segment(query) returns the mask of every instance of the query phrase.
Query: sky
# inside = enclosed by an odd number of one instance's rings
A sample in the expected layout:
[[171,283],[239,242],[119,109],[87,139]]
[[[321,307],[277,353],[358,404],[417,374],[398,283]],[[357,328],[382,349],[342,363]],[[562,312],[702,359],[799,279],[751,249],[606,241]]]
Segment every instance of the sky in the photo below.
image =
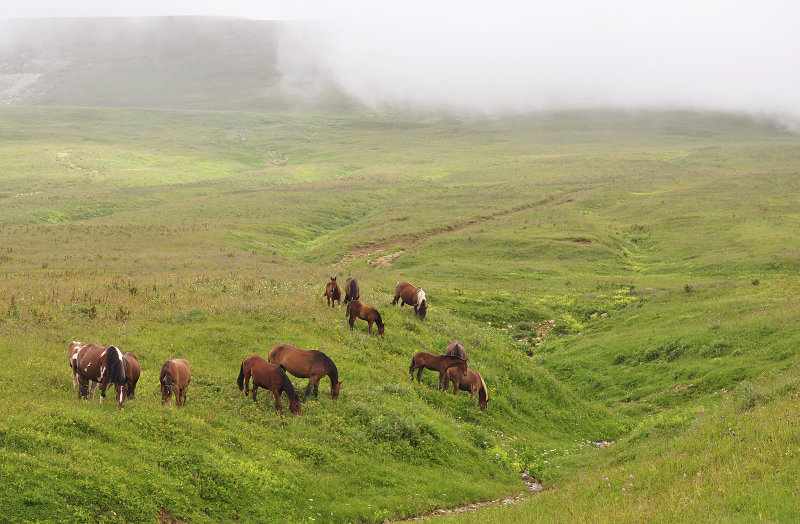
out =
[[373,107],[407,105],[421,109],[441,107],[485,113],[597,107],[692,109],[734,111],[779,118],[794,127],[800,118],[800,1],[677,0],[445,1],[339,1],[173,0],[96,1],[86,0],[29,0],[25,2],[2,2],[0,18],[198,15],[227,16],[267,20],[312,20],[317,22],[295,25],[283,42],[282,55],[287,65],[302,58],[331,73],[346,91]]

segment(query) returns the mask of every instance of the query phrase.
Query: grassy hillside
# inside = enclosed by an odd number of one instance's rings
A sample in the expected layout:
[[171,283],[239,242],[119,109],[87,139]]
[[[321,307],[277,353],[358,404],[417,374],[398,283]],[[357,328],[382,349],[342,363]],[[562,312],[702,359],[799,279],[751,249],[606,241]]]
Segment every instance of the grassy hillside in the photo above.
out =
[[[767,420],[795,405],[797,368],[798,177],[800,140],[770,125],[731,116],[682,113],[555,113],[498,121],[413,120],[398,117],[337,114],[289,117],[273,114],[16,107],[0,110],[0,265],[4,298],[0,310],[0,507],[9,520],[379,521],[519,492],[522,469],[544,482],[548,492],[517,508],[480,513],[474,519],[540,520],[608,514],[608,519],[658,519],[665,504],[721,521],[769,504],[769,518],[784,519],[795,500],[791,481],[798,441],[781,425],[772,423],[770,457],[736,454],[744,441],[726,438],[724,419],[746,427],[753,412]],[[266,394],[256,406],[234,386],[241,359],[282,342],[324,351],[336,361],[344,382],[339,400],[331,400],[325,378],[318,401],[304,403],[302,416],[276,415]],[[115,345],[138,354],[143,368],[137,397],[121,409],[77,400],[66,363],[66,345],[74,339]],[[408,380],[409,358],[417,351],[441,352],[453,337],[462,340],[490,389],[489,410],[481,413],[470,396],[437,393],[435,372],[424,372],[421,386]],[[363,321],[350,333],[339,309],[326,309],[322,291],[330,275],[359,277],[364,302],[378,307],[387,325],[385,341],[367,334]],[[184,410],[159,405],[157,373],[165,359],[187,357],[195,371]],[[432,304],[424,324],[390,303],[396,280],[422,284]],[[714,491],[715,479],[762,478],[768,466],[788,473],[742,490]],[[600,479],[648,478],[642,490],[609,498]],[[688,485],[677,472],[706,475]]]

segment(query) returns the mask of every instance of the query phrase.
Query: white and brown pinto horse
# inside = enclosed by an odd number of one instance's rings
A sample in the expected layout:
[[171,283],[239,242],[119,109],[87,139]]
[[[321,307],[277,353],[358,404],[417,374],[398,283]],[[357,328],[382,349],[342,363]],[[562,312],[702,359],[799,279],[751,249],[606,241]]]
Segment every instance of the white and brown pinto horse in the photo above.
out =
[[[128,395],[129,384],[128,377],[131,372],[130,359],[126,359],[121,351],[113,345],[106,348],[96,344],[86,344],[77,349],[73,357],[78,374],[79,390],[79,398],[87,398],[89,391],[89,381],[94,382],[92,386],[92,399],[96,384],[100,383],[101,403],[105,398],[105,392],[109,383],[114,383],[116,392],[116,399],[121,409]],[[136,362],[138,368],[138,358]]]
[[399,299],[401,302],[401,306],[408,304],[414,306],[414,311],[419,315],[420,320],[424,320],[428,306],[425,293],[422,289],[407,282],[398,282],[396,285],[395,296],[391,304],[397,304]]

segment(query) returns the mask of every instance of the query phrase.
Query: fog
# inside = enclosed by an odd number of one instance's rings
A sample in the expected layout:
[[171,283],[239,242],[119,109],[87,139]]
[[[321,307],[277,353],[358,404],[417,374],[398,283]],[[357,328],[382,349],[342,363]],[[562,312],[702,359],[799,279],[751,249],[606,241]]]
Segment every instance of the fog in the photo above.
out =
[[[655,1],[459,2],[263,2],[231,0],[227,2],[136,2],[138,7],[109,5],[87,1],[70,2],[70,11],[54,2],[46,16],[111,16],[198,15],[235,16],[257,19],[302,19],[315,21],[290,24],[280,47],[281,66],[289,86],[309,71],[330,73],[344,90],[372,108],[400,107],[473,112],[488,114],[534,110],[607,107],[690,109],[732,111],[780,118],[788,124],[800,122],[800,33],[795,25],[800,18],[800,3],[789,1]],[[46,6],[47,2],[33,2],[26,12],[0,11],[0,16],[45,16],[31,10]]]

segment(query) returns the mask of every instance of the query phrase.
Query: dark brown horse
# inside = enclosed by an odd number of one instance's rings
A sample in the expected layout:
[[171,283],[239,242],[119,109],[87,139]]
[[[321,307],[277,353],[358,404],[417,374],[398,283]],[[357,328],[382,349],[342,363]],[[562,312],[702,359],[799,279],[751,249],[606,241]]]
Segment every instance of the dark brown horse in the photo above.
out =
[[369,333],[372,334],[372,329],[373,323],[377,324],[379,336],[384,337],[384,324],[378,311],[374,308],[363,304],[357,300],[353,300],[348,305],[350,330],[352,331],[353,329],[355,319],[358,318],[367,321],[369,326]]
[[101,404],[106,397],[106,389],[109,382],[114,383],[119,407],[122,407],[127,396],[127,363],[124,359],[122,352],[113,345],[106,348],[96,344],[88,344],[80,347],[73,356],[78,373],[79,391],[79,398],[86,398],[88,394],[89,382],[93,380],[92,391],[92,399],[95,387],[99,382],[101,395]]
[[401,307],[407,304],[413,305],[415,313],[419,314],[420,320],[424,320],[428,306],[425,293],[422,289],[407,282],[398,282],[396,285],[395,296],[391,304],[397,304],[399,299],[401,302]]
[[469,391],[473,397],[478,397],[478,405],[482,412],[486,410],[488,403],[488,389],[480,373],[473,369],[468,369],[466,374],[463,374],[460,369],[454,367],[447,370],[447,374],[449,378],[453,383],[453,394],[456,395],[459,390]]
[[313,387],[314,397],[318,399],[318,386],[321,379],[326,376],[330,377],[331,387],[331,395],[334,400],[338,398],[342,381],[338,381],[338,370],[333,361],[323,352],[316,350],[305,350],[297,348],[289,344],[277,344],[269,351],[269,362],[280,366],[293,375],[299,378],[309,378],[309,382],[302,400],[305,402]]
[[331,277],[331,279],[326,285],[325,291],[323,296],[325,296],[327,300],[329,306],[334,307],[336,306],[336,301],[340,301],[339,302],[341,306],[341,292],[336,281],[336,277]]
[[251,376],[253,380],[253,402],[257,401],[257,388],[261,387],[271,391],[275,399],[275,408],[277,413],[282,410],[281,393],[285,392],[290,402],[290,411],[295,414],[300,415],[302,411],[300,400],[290,380],[281,366],[267,362],[264,358],[258,355],[252,355],[245,358],[240,368],[240,373],[237,379],[238,388],[247,396],[249,392],[249,383]]
[[191,371],[189,363],[186,359],[173,359],[165,363],[161,369],[159,379],[161,387],[162,397],[162,404],[169,402],[174,389],[175,397],[175,403],[177,407],[185,405],[187,389],[191,379]]
[[[346,280],[344,287],[344,294],[345,294],[343,303],[347,306],[351,301],[360,299],[360,292],[359,285],[357,279],[351,277]],[[345,316],[349,316],[349,307],[346,310]]]
[[141,369],[138,358],[136,355],[130,352],[123,353],[123,360],[125,361],[126,369],[126,376],[127,396],[132,399],[135,398],[135,389],[140,375]]
[[458,357],[445,355],[435,355],[425,352],[418,352],[413,356],[409,370],[412,382],[414,378],[413,374],[414,370],[418,370],[417,375],[417,380],[419,384],[422,372],[425,368],[439,372],[439,390],[444,391],[444,378],[449,368],[456,367],[464,373],[467,371],[467,361]]

